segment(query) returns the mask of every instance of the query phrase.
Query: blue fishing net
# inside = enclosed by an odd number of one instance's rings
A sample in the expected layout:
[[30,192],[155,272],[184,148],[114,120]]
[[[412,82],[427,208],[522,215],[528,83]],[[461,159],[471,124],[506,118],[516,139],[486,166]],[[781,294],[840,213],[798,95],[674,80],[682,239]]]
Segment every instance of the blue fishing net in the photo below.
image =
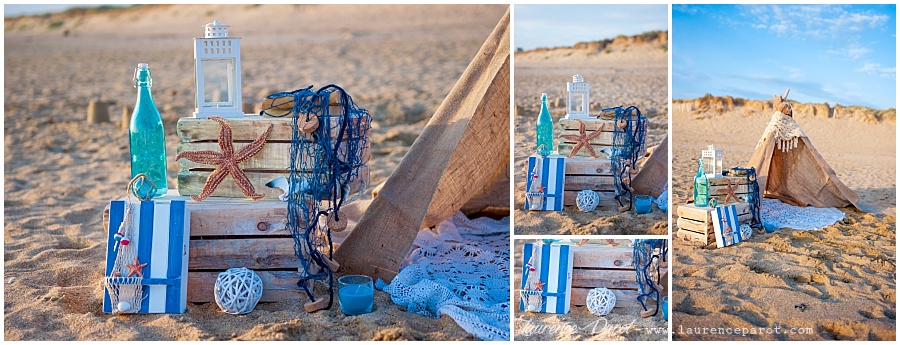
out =
[[613,148],[610,156],[613,172],[616,191],[616,199],[622,211],[629,210],[633,207],[633,190],[630,183],[633,178],[631,169],[636,169],[636,163],[645,154],[644,147],[648,121],[636,106],[604,108],[602,112],[615,111],[614,123]]
[[[648,298],[653,298],[655,305],[653,317],[659,312],[662,291],[657,287],[661,287],[661,271],[658,263],[667,261],[668,241],[664,239],[638,239],[634,241],[633,252],[633,263],[636,273],[636,280],[639,287],[640,293],[637,299],[641,304],[644,311],[649,310],[646,302]],[[657,260],[656,270],[651,270],[654,260]]]
[[[293,107],[289,114],[275,115],[266,110],[261,111],[262,115],[281,117],[291,116],[293,133],[290,150],[290,157],[287,226],[294,240],[294,253],[301,263],[298,286],[303,289],[311,301],[316,301],[309,284],[310,280],[323,282],[329,290],[328,310],[332,307],[334,294],[334,273],[328,263],[332,259],[333,247],[330,229],[323,224],[328,216],[340,220],[339,213],[341,207],[359,197],[366,189],[367,176],[360,176],[364,158],[371,115],[365,110],[357,107],[350,96],[341,88],[332,84],[314,91],[312,86],[288,92],[282,92],[269,95],[268,99],[293,97]],[[302,124],[315,118],[319,120],[318,127],[310,134],[301,131]],[[351,196],[351,187],[360,189]],[[331,97],[338,92],[337,103]]]

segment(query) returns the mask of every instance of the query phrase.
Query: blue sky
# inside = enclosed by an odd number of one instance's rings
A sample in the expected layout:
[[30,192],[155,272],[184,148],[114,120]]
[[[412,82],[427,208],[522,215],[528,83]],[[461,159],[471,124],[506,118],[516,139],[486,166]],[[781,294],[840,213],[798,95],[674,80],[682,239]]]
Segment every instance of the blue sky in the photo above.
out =
[[634,35],[653,30],[668,30],[668,5],[514,5],[514,47],[528,50],[540,47],[570,46],[579,42],[594,41],[624,35]]
[[676,99],[697,98],[707,93],[755,99],[768,99],[790,87],[791,91],[789,98],[801,102],[867,106],[881,109],[896,108],[896,5],[868,5],[852,6],[830,5],[673,5],[671,42],[672,66],[672,96]]
[[100,6],[98,5],[90,5],[60,4],[4,4],[4,17],[13,17],[24,14],[27,15],[51,13],[54,12],[59,12],[68,8],[73,7]]

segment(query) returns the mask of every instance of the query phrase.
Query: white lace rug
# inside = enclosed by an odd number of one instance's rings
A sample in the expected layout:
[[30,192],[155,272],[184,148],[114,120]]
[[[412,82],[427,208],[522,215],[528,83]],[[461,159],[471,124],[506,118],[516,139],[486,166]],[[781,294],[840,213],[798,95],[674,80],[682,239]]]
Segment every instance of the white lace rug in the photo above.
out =
[[406,307],[409,312],[437,318],[443,315],[449,315],[465,330],[483,340],[510,340],[509,321],[510,295],[509,274],[509,244],[510,224],[509,217],[499,221],[486,218],[471,220],[458,211],[449,219],[443,222],[435,229],[428,229],[420,231],[410,252],[401,265],[401,270],[389,285],[380,280],[375,284],[378,288],[390,294],[394,303]]
[[833,224],[844,219],[846,214],[836,208],[800,207],[787,204],[777,199],[763,198],[760,210],[760,217],[763,224],[772,224],[776,229],[783,228],[788,228],[800,230],[811,230],[820,229]]

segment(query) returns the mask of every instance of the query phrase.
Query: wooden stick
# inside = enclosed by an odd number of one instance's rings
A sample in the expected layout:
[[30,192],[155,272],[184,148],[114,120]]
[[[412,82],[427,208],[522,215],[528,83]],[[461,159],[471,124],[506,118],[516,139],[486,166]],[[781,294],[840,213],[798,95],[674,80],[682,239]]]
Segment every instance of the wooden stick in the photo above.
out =
[[790,91],[790,88],[787,88],[784,94],[782,99],[785,101],[786,101]]

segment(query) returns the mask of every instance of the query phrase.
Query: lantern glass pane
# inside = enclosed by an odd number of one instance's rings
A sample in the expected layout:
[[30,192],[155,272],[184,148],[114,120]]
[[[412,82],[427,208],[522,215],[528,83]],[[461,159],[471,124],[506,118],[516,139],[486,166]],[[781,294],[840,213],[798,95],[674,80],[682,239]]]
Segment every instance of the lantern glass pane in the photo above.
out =
[[204,106],[211,107],[216,107],[233,106],[233,101],[230,97],[233,86],[232,76],[234,73],[234,59],[206,59],[201,61],[202,65],[202,77],[204,96]]
[[577,92],[573,92],[571,96],[572,102],[571,107],[571,111],[574,112],[583,112],[584,110],[584,99],[585,95],[583,93]]

